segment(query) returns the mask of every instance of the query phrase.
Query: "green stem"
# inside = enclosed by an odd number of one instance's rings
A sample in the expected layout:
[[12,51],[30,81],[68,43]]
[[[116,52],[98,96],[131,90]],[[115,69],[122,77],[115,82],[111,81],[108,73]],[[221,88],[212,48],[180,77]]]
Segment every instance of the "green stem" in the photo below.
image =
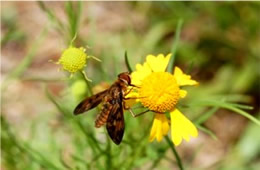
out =
[[178,154],[173,143],[172,142],[167,135],[166,137],[165,135],[166,140],[169,145],[171,149],[174,154],[175,157],[180,170],[184,170],[183,167],[181,160],[181,159]]
[[83,71],[80,71],[80,72],[85,80],[87,84],[87,88],[89,96],[92,96],[93,94],[91,87],[89,83],[90,82],[86,75]]
[[91,87],[89,83],[89,81],[86,81],[89,94],[90,94],[91,97],[93,94]]
[[127,68],[130,73],[133,71],[130,65],[127,53],[127,51],[125,51],[125,57],[124,55],[125,59],[125,63]]
[[108,135],[106,135],[106,140],[107,144],[106,149],[106,155],[105,153],[106,157],[106,168],[107,170],[114,169],[112,168],[113,166],[112,162],[113,163],[112,159],[111,148],[111,143],[110,139]]

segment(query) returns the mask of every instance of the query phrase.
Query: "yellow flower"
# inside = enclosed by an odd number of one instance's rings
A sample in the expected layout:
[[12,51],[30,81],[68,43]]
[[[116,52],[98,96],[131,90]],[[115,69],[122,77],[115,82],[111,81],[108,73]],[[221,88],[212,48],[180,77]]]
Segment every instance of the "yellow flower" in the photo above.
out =
[[82,71],[85,66],[86,66],[87,62],[87,54],[85,53],[86,49],[82,47],[80,48],[72,47],[72,46],[63,51],[62,55],[58,61],[58,64],[61,64],[62,68],[67,71],[71,73],[74,73],[78,71]]
[[[176,105],[180,99],[185,97],[187,95],[187,91],[181,89],[180,86],[191,85],[197,85],[198,83],[194,80],[191,79],[191,76],[184,74],[180,68],[175,67],[173,75],[165,71],[170,60],[171,54],[164,56],[162,53],[157,56],[149,55],[146,57],[146,61],[143,65],[139,64],[136,65],[136,70],[131,75],[133,84],[139,87],[137,90],[130,93],[129,96],[138,96],[138,100],[144,106],[155,113],[155,115],[152,127],[150,134],[150,141],[152,141],[156,138],[159,143],[161,141],[163,136],[167,135],[170,128],[169,123],[170,121],[171,129],[171,138],[173,142],[176,146],[182,142],[182,138],[189,142],[190,136],[197,137],[198,133],[196,128],[191,121],[186,118],[176,107]],[[170,116],[171,120],[169,121],[167,117],[165,116],[164,112],[170,112]]]

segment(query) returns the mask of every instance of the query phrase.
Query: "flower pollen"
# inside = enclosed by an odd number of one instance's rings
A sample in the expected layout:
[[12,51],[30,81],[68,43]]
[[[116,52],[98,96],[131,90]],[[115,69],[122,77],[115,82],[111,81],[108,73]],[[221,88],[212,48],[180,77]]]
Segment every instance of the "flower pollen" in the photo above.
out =
[[167,72],[154,72],[150,74],[150,75],[143,79],[142,84],[139,91],[140,96],[140,100],[143,105],[153,111],[155,111],[159,113],[163,113],[174,109],[180,97],[180,89],[174,76],[171,74]]

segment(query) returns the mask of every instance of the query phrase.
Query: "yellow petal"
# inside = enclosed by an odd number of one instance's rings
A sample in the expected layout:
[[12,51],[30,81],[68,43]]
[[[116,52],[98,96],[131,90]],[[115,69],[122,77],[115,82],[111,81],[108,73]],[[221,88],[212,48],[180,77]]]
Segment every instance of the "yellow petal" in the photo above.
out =
[[150,134],[149,142],[150,140],[150,142],[154,140],[156,138],[159,143],[161,141],[163,136],[168,134],[169,129],[169,125],[167,117],[163,114],[157,114],[156,112],[152,127]]
[[195,137],[199,136],[198,135],[198,133],[197,129],[192,122],[188,119],[177,109],[176,109],[170,113],[171,121],[171,135],[173,143],[177,146],[181,143],[183,138],[187,141],[191,140],[190,139],[190,136]]
[[158,120],[156,134],[156,138],[159,143],[161,141],[163,136],[162,129],[162,122],[159,120]]
[[149,141],[152,142],[154,139],[156,135],[156,133],[158,121],[155,120],[157,119],[154,119],[152,127],[150,133]]
[[131,107],[138,102],[139,102],[140,99],[138,99],[139,95],[140,94],[134,91],[132,91],[124,97],[127,99],[125,101],[124,99],[126,107],[129,108]]
[[184,74],[180,68],[179,67],[175,67],[174,74],[174,76],[179,86],[190,85],[196,85],[199,83],[196,81],[191,79],[191,76],[189,75]]
[[187,94],[187,91],[185,90],[180,90],[179,93],[180,91],[180,96],[181,98],[185,98]]
[[144,65],[138,64],[136,66],[136,71],[132,72],[131,76],[131,80],[132,84],[139,86],[140,86],[143,79],[152,73],[152,71],[150,67],[149,67],[147,63],[142,64]]
[[164,72],[166,69],[170,59],[171,55],[171,54],[172,53],[168,54],[165,58],[163,54],[159,54],[158,56],[148,55],[146,58],[146,63],[149,65],[153,72]]
[[164,136],[168,134],[169,128],[169,123],[167,117],[164,116],[166,120],[164,122],[163,120],[162,127],[162,133]]

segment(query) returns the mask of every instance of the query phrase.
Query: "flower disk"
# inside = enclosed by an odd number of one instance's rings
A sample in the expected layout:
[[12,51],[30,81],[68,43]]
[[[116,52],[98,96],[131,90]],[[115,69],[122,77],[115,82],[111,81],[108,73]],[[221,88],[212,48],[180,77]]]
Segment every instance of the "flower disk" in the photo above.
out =
[[65,50],[62,54],[61,58],[59,59],[58,63],[62,65],[63,69],[71,73],[74,73],[83,69],[86,64],[87,56],[87,55],[84,48],[80,48],[70,47],[69,48]]
[[161,113],[174,109],[180,97],[180,89],[174,76],[167,72],[153,72],[142,81],[142,85],[141,85],[139,93],[140,95],[140,100],[143,105],[153,111],[155,111]]

